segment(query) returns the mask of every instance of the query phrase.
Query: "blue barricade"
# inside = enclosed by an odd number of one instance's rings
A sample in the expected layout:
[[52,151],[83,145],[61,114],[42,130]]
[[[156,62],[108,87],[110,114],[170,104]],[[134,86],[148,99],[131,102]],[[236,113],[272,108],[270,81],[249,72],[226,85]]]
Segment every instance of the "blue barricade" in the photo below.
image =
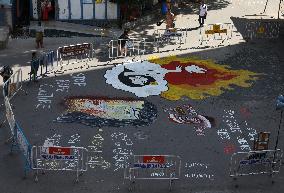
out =
[[26,173],[31,170],[31,150],[32,148],[26,137],[23,132],[22,128],[16,123],[15,125],[15,129],[13,138],[13,142],[11,147],[11,151],[12,153],[15,147],[18,151],[20,151],[24,158],[25,163],[24,170],[24,175],[26,178]]
[[[50,51],[42,54],[41,55],[37,60],[34,60],[35,63],[38,63],[38,66],[36,68],[36,78],[40,76],[46,76],[52,69],[53,71],[54,64],[53,66],[55,59],[55,55],[54,51]],[[31,81],[33,73],[32,74],[34,67],[33,68],[33,63],[31,60],[31,64],[30,81]],[[38,69],[40,66],[40,74],[37,73],[39,73]]]

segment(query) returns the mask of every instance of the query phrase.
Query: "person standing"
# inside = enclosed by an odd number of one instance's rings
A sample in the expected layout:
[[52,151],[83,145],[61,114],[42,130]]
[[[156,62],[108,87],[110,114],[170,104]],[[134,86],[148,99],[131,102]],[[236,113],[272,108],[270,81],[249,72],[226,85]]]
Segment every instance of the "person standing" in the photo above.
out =
[[204,0],[201,1],[199,16],[199,23],[201,28],[204,24],[204,22],[207,16],[207,6],[204,1]]
[[35,51],[34,53],[33,51],[32,55],[31,66],[30,79],[31,81],[31,76],[33,76],[33,81],[36,82],[37,80],[37,74],[39,67],[39,63],[40,63],[38,58]]
[[42,26],[40,21],[39,20],[38,25],[36,29],[36,39],[37,49],[39,48],[43,48],[43,40],[44,30]]
[[9,80],[13,73],[13,71],[11,67],[7,65],[5,66],[4,66],[0,72],[0,74],[3,78],[3,83],[7,82],[6,84],[5,86],[4,84],[4,92],[5,96],[9,96],[9,88],[10,80],[8,83],[7,81]]
[[125,29],[123,34],[120,36],[118,41],[120,42],[118,42],[120,53],[122,56],[127,54],[127,47],[126,43],[129,39],[128,32],[129,34],[129,30],[127,29]]
[[174,24],[175,15],[171,12],[171,9],[169,9],[166,16],[166,29],[168,30],[175,27]]

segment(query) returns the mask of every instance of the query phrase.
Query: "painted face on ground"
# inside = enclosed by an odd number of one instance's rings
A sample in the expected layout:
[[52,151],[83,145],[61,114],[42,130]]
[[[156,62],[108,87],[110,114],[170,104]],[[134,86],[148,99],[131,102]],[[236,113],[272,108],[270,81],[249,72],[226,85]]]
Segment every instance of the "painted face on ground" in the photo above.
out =
[[66,112],[61,116],[57,118],[56,122],[77,122],[96,127],[109,126],[116,127],[120,127],[129,125],[138,126],[143,126],[151,124],[155,120],[157,116],[157,112],[156,108],[153,104],[146,101],[139,100],[123,99],[109,99],[105,98],[85,97],[70,97],[65,99]]
[[164,91],[168,90],[167,83],[164,79],[164,77],[167,72],[167,70],[158,65],[145,61],[141,62],[139,61],[137,62],[133,62],[120,65],[114,67],[110,70],[107,70],[105,75],[106,83],[110,84],[115,88],[134,93],[137,97],[145,97],[153,95],[159,95]]

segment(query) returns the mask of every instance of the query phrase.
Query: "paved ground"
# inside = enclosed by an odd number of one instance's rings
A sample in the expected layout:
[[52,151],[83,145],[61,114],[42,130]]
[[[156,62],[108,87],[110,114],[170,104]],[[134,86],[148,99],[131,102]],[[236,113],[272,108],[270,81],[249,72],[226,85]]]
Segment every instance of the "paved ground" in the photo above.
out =
[[[173,46],[162,48],[163,52],[136,58],[142,60],[151,58],[151,64],[141,63],[135,65],[125,64],[126,70],[114,65],[124,60],[105,62],[106,56],[98,49],[99,56],[87,65],[83,63],[65,66],[60,70],[56,69],[48,78],[42,79],[37,83],[24,84],[23,88],[28,94],[21,92],[11,101],[17,122],[21,125],[27,137],[32,145],[41,145],[51,143],[55,145],[89,147],[90,152],[96,148],[102,152],[90,155],[88,171],[81,176],[79,184],[73,184],[75,172],[48,172],[44,175],[40,174],[38,183],[34,183],[31,171],[26,180],[21,179],[23,164],[20,154],[9,155],[9,145],[0,145],[1,156],[0,169],[1,193],[58,192],[128,192],[129,182],[123,179],[122,165],[129,154],[168,154],[179,155],[182,159],[180,180],[175,181],[172,192],[212,193],[249,193],[253,192],[266,193],[283,193],[283,172],[272,179],[269,175],[241,177],[235,181],[228,176],[231,153],[250,150],[256,133],[262,131],[271,131],[270,148],[274,149],[280,113],[275,110],[275,99],[283,90],[283,36],[276,40],[263,40],[246,43],[241,36],[234,36],[231,46],[198,50],[192,48],[198,41],[199,30],[192,30],[184,47],[189,49],[168,52]],[[29,56],[34,47],[30,39],[25,40],[13,40],[10,48],[0,52],[1,63],[17,64],[23,68],[25,78],[27,78]],[[239,4],[222,3],[220,9],[209,11],[208,23],[231,21],[229,16],[241,16],[248,12],[242,9],[237,9]],[[168,192],[168,181],[157,181],[138,181],[133,192]],[[75,39],[71,38],[46,39],[46,49],[55,49],[60,45],[78,41],[88,41],[88,38]],[[197,26],[196,14],[178,15],[177,25],[181,27],[184,22],[188,22],[191,29]],[[4,141],[9,135],[8,123],[0,131],[0,141]],[[186,112],[186,116],[178,109],[180,119],[174,120],[169,114],[176,115],[171,109],[182,107]],[[64,104],[65,97],[69,97],[69,114]],[[280,136],[279,148],[284,147],[283,131]],[[197,123],[201,115],[211,122]],[[73,102],[77,97],[81,97],[86,103]],[[135,74],[128,81],[126,73]],[[186,110],[184,105],[191,105],[192,109]],[[92,42],[107,41],[96,38]],[[143,81],[145,86],[136,88]],[[186,118],[190,119],[189,123],[184,123]],[[162,59],[169,54],[173,57]],[[132,34],[140,34],[139,29]],[[154,29],[148,29],[148,34]],[[162,175],[160,172],[152,175]]]

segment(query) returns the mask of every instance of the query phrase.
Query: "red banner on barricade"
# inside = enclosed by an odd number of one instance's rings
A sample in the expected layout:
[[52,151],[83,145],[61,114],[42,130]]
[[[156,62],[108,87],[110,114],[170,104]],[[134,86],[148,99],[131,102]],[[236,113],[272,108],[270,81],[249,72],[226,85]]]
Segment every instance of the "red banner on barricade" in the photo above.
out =
[[164,164],[165,162],[165,156],[143,156],[143,163],[155,163]]
[[49,147],[49,154],[62,155],[71,155],[71,148],[67,147]]

